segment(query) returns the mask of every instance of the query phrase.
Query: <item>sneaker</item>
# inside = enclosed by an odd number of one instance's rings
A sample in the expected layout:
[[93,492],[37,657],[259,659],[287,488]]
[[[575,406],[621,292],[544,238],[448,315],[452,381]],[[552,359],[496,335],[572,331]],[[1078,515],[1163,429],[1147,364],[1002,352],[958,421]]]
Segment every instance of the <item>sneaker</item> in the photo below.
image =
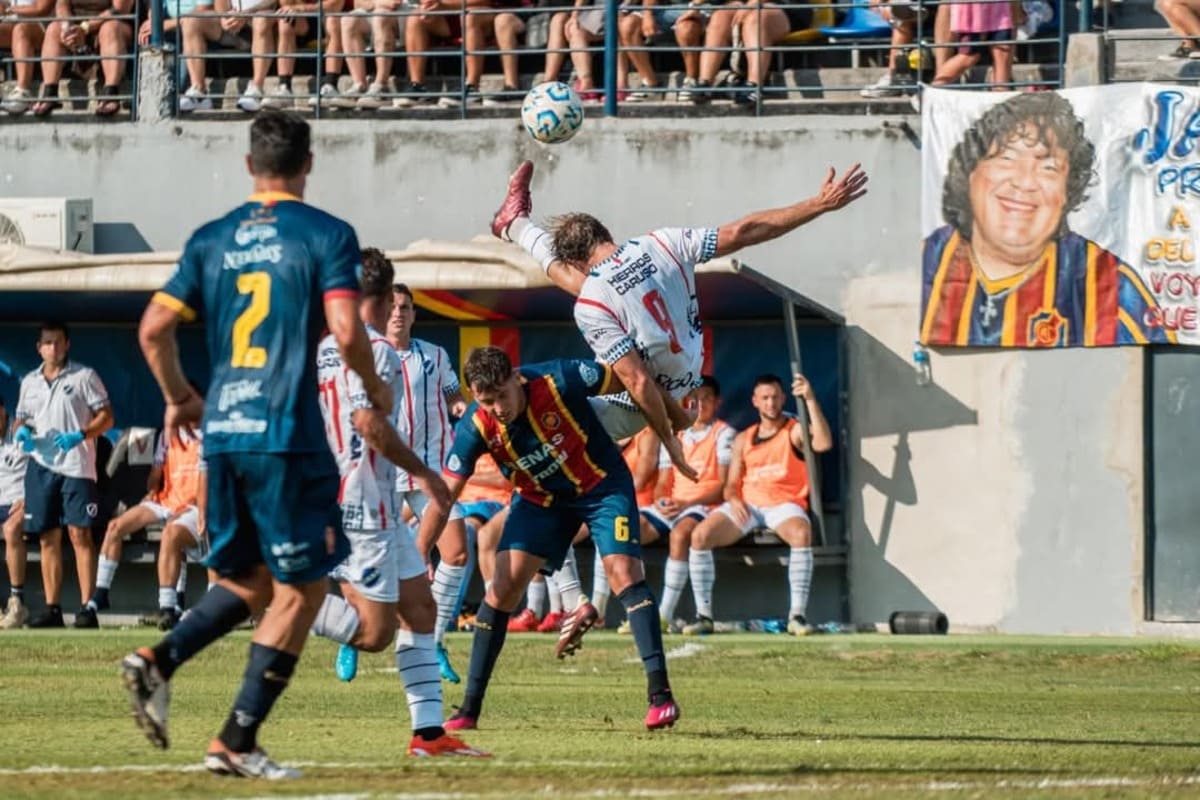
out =
[[746,82],[743,89],[734,93],[731,98],[733,105],[745,108],[751,107],[761,102],[762,96],[761,91],[757,85],[751,82]]
[[811,634],[814,630],[812,626],[808,624],[806,618],[802,615],[796,615],[791,618],[787,625],[787,633],[796,636],[806,636]]
[[[532,202],[529,190],[533,172],[533,162],[525,159],[517,168],[509,178],[505,196],[499,209],[495,212],[491,224],[491,231],[497,238],[506,239],[507,229],[516,218],[530,215],[532,210]],[[536,629],[542,632],[547,619],[554,615],[552,611]]]
[[472,730],[477,729],[477,717],[471,716],[464,713],[461,709],[457,709],[453,715],[443,723],[443,728],[448,731],[467,730]]
[[500,93],[488,93],[482,97],[482,105],[486,107],[492,107],[504,105],[516,102],[519,91],[516,87],[505,86]]
[[657,86],[646,86],[645,88],[629,92],[625,97],[619,97],[619,99],[629,102],[647,102],[655,100],[661,96]]
[[335,673],[338,679],[344,682],[352,682],[356,676],[358,665],[358,650],[348,644],[340,644],[335,661]]
[[697,104],[697,97],[699,93],[696,79],[689,77],[685,77],[682,82],[681,87],[677,95],[677,102],[688,104]]
[[566,616],[563,620],[555,652],[557,658],[562,659],[569,655],[573,655],[582,645],[582,640],[587,631],[595,624],[599,616],[597,611],[586,597],[582,596],[576,609]]
[[306,97],[303,104],[314,109],[319,103],[322,107],[329,108],[334,108],[338,107],[335,102],[339,95],[336,84],[330,83],[322,83],[316,95]]
[[370,110],[375,110],[383,107],[388,102],[383,96],[387,89],[385,85],[377,83],[373,83],[357,100],[356,105],[357,109]]
[[0,618],[0,629],[16,629],[22,627],[28,618],[28,610],[21,599],[15,596],[10,596],[4,614]]
[[3,111],[11,115],[16,116],[24,114],[29,108],[34,100],[34,93],[29,89],[17,86],[11,90],[0,105]]
[[580,98],[582,102],[587,103],[602,102],[604,97],[603,92],[596,88],[583,88],[581,80],[577,78],[572,82],[572,87]]
[[64,628],[65,624],[63,618],[61,609],[57,607],[47,607],[30,619],[28,623],[28,628]]
[[619,624],[615,632],[619,635],[632,635],[632,630],[631,625],[628,619],[626,619]]
[[263,107],[263,93],[260,87],[250,82],[236,103],[237,108],[247,113],[255,113]]
[[508,632],[535,632],[537,628],[539,621],[535,613],[531,609],[527,608],[515,616],[510,619],[507,626]]
[[560,631],[565,615],[561,612],[549,612],[542,620],[537,628],[537,632],[544,633],[556,633]]
[[681,633],[686,636],[708,635],[714,633],[715,627],[712,619],[705,616],[699,616],[694,623],[684,626]]
[[85,606],[76,613],[73,622],[73,627],[77,629],[98,629],[99,627],[96,610],[90,607]]
[[481,103],[481,96],[477,86],[466,85],[465,92],[457,92],[453,94],[442,96],[438,101],[438,105],[444,108],[454,108],[462,106],[463,104],[470,105]]
[[179,99],[179,113],[191,113],[195,111],[209,111],[213,109],[213,103],[211,98],[206,96],[203,90],[198,87],[190,86],[186,91]]
[[439,668],[442,679],[450,683],[456,684],[461,682],[461,678],[453,668],[450,662],[447,650],[443,644],[439,643],[436,648],[436,655]]
[[883,75],[878,81],[864,88],[860,91],[860,95],[865,98],[881,98],[898,96],[902,94],[902,91],[894,85],[894,77],[892,73],[888,72]]
[[182,617],[182,611],[177,608],[164,608],[159,610],[156,625],[159,630],[164,632],[172,630],[180,621]]
[[293,92],[290,87],[278,83],[262,100],[262,106],[265,107],[281,109],[293,107],[295,105]]
[[393,106],[399,108],[405,108],[414,106],[429,105],[435,104],[437,101],[423,84],[414,83],[410,83],[405,92],[405,96],[396,97],[393,101]]
[[461,740],[446,734],[444,734],[436,739],[428,741],[416,735],[411,739],[408,748],[408,755],[416,757],[456,756],[483,758],[491,757],[490,753],[471,747]]
[[269,780],[296,779],[301,777],[301,771],[274,762],[261,748],[245,753],[234,753],[218,740],[213,740],[204,758],[204,767],[216,775],[258,778]]
[[1194,55],[1198,52],[1186,44],[1180,44],[1176,49],[1167,54],[1160,55],[1158,58],[1159,61],[1170,61],[1184,59],[1189,59],[1195,57],[1200,57],[1200,55]]
[[128,692],[135,720],[152,744],[162,749],[167,749],[169,743],[167,729],[170,694],[169,682],[164,679],[154,663],[152,652],[147,648],[140,648],[122,660],[119,673],[123,683]]
[[680,719],[680,710],[678,705],[671,697],[659,705],[650,704],[644,720],[645,727],[649,730],[654,730],[671,727]]

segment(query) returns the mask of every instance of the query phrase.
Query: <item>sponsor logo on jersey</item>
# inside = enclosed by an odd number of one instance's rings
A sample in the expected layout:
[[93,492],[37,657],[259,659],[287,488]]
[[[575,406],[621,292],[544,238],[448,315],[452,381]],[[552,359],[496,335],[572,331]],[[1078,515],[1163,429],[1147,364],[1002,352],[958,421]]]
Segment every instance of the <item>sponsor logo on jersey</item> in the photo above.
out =
[[247,250],[227,251],[223,254],[223,269],[234,270],[251,264],[264,263],[278,264],[282,259],[283,247],[279,244],[268,245],[256,244]]
[[580,365],[579,370],[581,379],[589,386],[595,385],[599,380],[599,371],[591,364],[585,362]]
[[262,382],[258,380],[240,380],[222,385],[218,401],[218,410],[223,413],[234,406],[252,400],[262,398]]
[[243,223],[235,233],[234,238],[237,245],[243,247],[253,244],[265,242],[278,236],[278,232],[275,226],[252,223]]

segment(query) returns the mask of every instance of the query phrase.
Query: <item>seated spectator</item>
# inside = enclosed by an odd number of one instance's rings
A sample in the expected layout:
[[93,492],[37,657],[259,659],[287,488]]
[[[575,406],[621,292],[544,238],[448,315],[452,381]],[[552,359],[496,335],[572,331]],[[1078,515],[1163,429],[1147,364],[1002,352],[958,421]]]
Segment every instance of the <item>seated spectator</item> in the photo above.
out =
[[996,91],[1009,91],[1013,77],[1012,66],[1014,47],[1012,43],[1015,31],[1012,3],[1007,0],[992,2],[950,3],[950,27],[958,48],[937,70],[931,85],[945,85],[958,80],[979,62],[983,47],[989,47],[993,63],[992,82]]
[[[704,38],[704,17],[698,8],[663,8],[654,0],[641,0],[645,4],[639,13],[626,14],[620,21],[620,41],[622,48],[628,48],[628,56],[641,78],[643,88],[631,93],[627,99],[634,101],[663,98],[653,91],[658,87],[658,80],[652,65],[649,53],[644,49],[648,42],[652,43],[661,32],[671,29],[680,48],[699,48]],[[685,68],[682,97],[689,95],[695,88],[699,74],[700,51],[684,49],[681,53]],[[683,0],[666,0],[665,5]]]
[[750,106],[757,104],[761,97],[761,89],[769,73],[774,54],[767,49],[775,46],[792,31],[807,29],[812,25],[812,10],[804,7],[782,9],[770,2],[744,6],[735,14],[733,25],[740,28],[747,65],[747,81],[745,89],[734,93],[731,99],[735,105]]
[[1192,59],[1200,58],[1200,0],[1158,0],[1155,6],[1157,11],[1164,17],[1171,29],[1182,38],[1178,47],[1169,54],[1162,57],[1163,60]]
[[[204,0],[163,0],[163,33],[166,40],[171,41],[178,37],[188,76],[188,86],[184,94],[179,97],[178,108],[181,113],[189,113],[198,110],[212,110],[213,100],[207,96],[205,61],[202,56],[207,53],[209,44],[221,41],[223,34],[220,18],[217,12],[228,12],[229,0],[217,0],[216,6]],[[138,44],[144,46],[150,43],[152,30],[151,19],[146,19],[139,28]]]
[[733,23],[742,5],[736,2],[731,2],[724,6],[712,9],[706,25],[703,45],[704,49],[700,54],[698,79],[694,90],[682,94],[681,100],[698,104],[708,103],[711,98],[711,89],[715,83],[718,74],[728,55],[728,50],[732,45]]
[[183,432],[180,440],[169,440],[165,432],[159,435],[154,461],[147,483],[148,493],[141,503],[129,509],[109,523],[101,548],[95,592],[86,604],[94,613],[110,608],[109,595],[121,557],[124,542],[130,535],[151,525],[172,522],[177,525],[189,526],[193,539],[200,540],[194,507],[198,502],[200,483],[201,438]]
[[[340,18],[340,34],[347,56],[347,67],[352,80],[351,88],[336,96],[333,105],[344,108],[378,109],[390,102],[385,96],[389,91],[387,82],[392,72],[394,57],[390,54],[396,51],[399,34],[399,18],[391,15],[403,5],[397,0],[356,0],[353,14]],[[375,74],[369,83],[365,44],[369,39],[375,55]]]
[[727,481],[724,490],[725,502],[698,524],[693,532],[688,564],[698,620],[682,630],[687,636],[714,632],[712,594],[716,574],[712,549],[732,545],[756,528],[769,526],[791,549],[788,567],[790,596],[788,632],[798,636],[811,632],[805,616],[812,571],[811,526],[807,513],[809,492],[808,467],[804,459],[804,437],[809,436],[813,453],[827,452],[833,445],[832,433],[807,380],[797,374],[792,385],[792,395],[805,403],[810,421],[810,431],[783,413],[785,395],[782,381],[774,375],[763,375],[755,381],[752,403],[759,414],[759,422],[738,434],[733,445]]
[[[49,24],[43,37],[41,70],[43,82],[40,96],[31,109],[35,116],[46,116],[61,107],[58,85],[66,62],[58,60],[68,56],[79,58],[100,55],[103,84],[95,110],[96,116],[105,117],[116,115],[121,110],[120,86],[125,74],[127,59],[133,37],[133,27],[130,20],[113,17],[130,15],[134,9],[134,0],[57,0],[55,13],[60,18]],[[72,66],[78,70],[82,63],[76,60]]]
[[[237,108],[252,114],[263,107],[290,108],[295,104],[292,86],[299,40],[311,35],[319,38],[320,34],[314,30],[316,14],[319,8],[326,14],[339,12],[342,8],[344,0],[324,0],[318,3],[301,0],[281,0],[280,7],[275,12],[254,16],[251,23],[253,60],[251,81],[237,102]],[[269,96],[265,96],[265,81],[270,69],[272,60],[276,60],[278,83]]]
[[428,56],[412,54],[428,52],[434,44],[455,44],[462,40],[461,12],[476,0],[438,0],[420,0],[419,7],[423,13],[407,17],[405,27],[405,49],[408,54],[407,61],[409,84],[404,95],[397,98],[393,104],[398,108],[429,104],[436,101],[425,86]]
[[[551,18],[544,81],[557,80],[566,54],[562,52],[550,52],[568,47],[575,75],[574,87],[583,102],[598,102],[603,96],[597,89],[593,70],[593,54],[590,49],[604,41],[605,12],[603,7],[590,5],[587,0],[576,0],[576,7],[571,11],[556,12]],[[617,86],[622,95],[628,84],[628,53],[618,52]]]
[[[319,101],[328,106],[339,95],[338,80],[343,68],[345,57],[342,26],[344,17],[328,15],[325,19],[325,31],[326,37],[324,63],[318,91],[306,99],[306,106],[315,107]],[[346,0],[341,4],[345,7]]]
[[[878,13],[891,27],[891,48],[888,52],[888,70],[875,84],[864,88],[860,95],[867,98],[879,98],[899,96],[916,88],[916,83],[907,64],[905,46],[913,43],[918,22],[915,7],[889,3],[884,0],[872,0]],[[906,14],[901,9],[908,9]]]
[[[504,94],[482,97],[482,105],[495,105],[502,102],[515,100],[519,88],[518,55],[515,51],[520,46],[520,37],[525,31],[525,24],[518,12],[529,5],[524,0],[493,0],[487,10],[473,8],[467,13],[466,48],[469,54],[466,58],[467,103],[479,99],[478,86],[483,73],[485,56],[483,51],[493,39],[502,52],[500,56],[504,83],[503,90]],[[459,98],[444,98],[451,101]]]
[[15,116],[23,114],[29,109],[34,99],[33,87],[36,63],[30,59],[35,59],[43,44],[45,27],[43,23],[23,20],[52,16],[56,0],[16,0],[11,4],[0,0],[0,15],[6,15],[16,20],[0,23],[0,46],[11,50],[14,63],[16,81],[0,105],[6,113]]
[[24,587],[27,563],[27,551],[23,527],[24,505],[24,478],[28,455],[16,442],[6,439],[0,445],[0,516],[6,548],[5,552],[10,585],[10,596],[0,621],[0,629],[20,628],[28,618],[28,611],[24,601]]

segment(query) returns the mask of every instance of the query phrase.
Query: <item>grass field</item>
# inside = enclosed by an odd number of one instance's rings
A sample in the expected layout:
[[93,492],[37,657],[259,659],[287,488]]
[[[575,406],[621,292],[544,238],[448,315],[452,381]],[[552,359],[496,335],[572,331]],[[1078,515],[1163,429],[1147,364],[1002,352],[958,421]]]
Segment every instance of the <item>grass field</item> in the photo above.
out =
[[[152,631],[55,632],[6,632],[0,635],[0,798],[259,797],[754,797],[1067,796],[1148,797],[1200,795],[1199,645],[1130,640],[1073,638],[824,636],[806,639],[744,634],[693,640],[669,636],[673,682],[684,716],[675,729],[651,735],[640,728],[645,706],[641,666],[629,640],[606,632],[590,634],[585,649],[572,662],[555,662],[552,637],[510,636],[481,725],[468,740],[496,754],[490,761],[407,759],[408,717],[390,653],[364,657],[359,678],[347,686],[332,677],[333,645],[315,640],[261,739],[278,760],[305,767],[304,779],[282,785],[213,777],[197,768],[206,743],[223,721],[243,669],[248,633],[218,644],[175,676],[170,751],[154,751],[135,728],[116,677],[116,663],[125,652],[156,637]],[[470,637],[451,636],[453,660],[465,669]],[[449,686],[446,701],[457,702],[463,689]]]

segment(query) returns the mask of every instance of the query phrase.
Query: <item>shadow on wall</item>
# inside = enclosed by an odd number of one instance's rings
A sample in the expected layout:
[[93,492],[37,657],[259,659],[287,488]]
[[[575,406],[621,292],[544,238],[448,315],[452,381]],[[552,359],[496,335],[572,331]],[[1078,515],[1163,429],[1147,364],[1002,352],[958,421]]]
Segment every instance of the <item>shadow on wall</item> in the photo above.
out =
[[152,247],[142,235],[135,225],[125,222],[114,223],[108,222],[102,223],[96,222],[93,229],[93,250],[97,254],[144,253],[153,251]]
[[[850,379],[847,455],[848,476],[846,534],[851,543],[851,596],[868,591],[875,601],[865,604],[878,609],[882,605],[892,610],[936,610],[933,604],[915,584],[887,559],[897,505],[915,506],[919,498],[911,468],[910,433],[977,424],[977,413],[935,384],[917,385],[914,365],[858,326],[848,326],[846,330]],[[863,441],[881,437],[894,437],[892,459],[885,471],[863,455]],[[872,510],[870,520],[866,516],[865,492],[870,489],[885,497],[882,514]],[[870,580],[870,587],[854,587],[854,575]]]

